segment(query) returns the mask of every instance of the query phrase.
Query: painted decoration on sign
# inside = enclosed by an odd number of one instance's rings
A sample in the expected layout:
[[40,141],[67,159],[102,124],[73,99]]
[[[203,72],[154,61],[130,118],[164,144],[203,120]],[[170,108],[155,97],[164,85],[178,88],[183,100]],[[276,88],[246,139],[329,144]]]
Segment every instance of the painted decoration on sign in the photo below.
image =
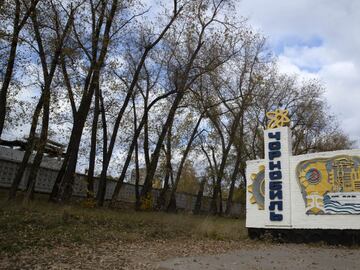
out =
[[301,190],[305,204],[307,214],[360,214],[360,157],[356,156],[343,155],[330,158],[321,158],[304,161],[298,164],[297,169],[297,177]]
[[266,115],[269,121],[268,122],[267,129],[272,129],[280,127],[289,126],[290,123],[290,119],[288,115],[288,110],[286,110],[276,109],[275,111],[271,112],[267,112]]
[[265,167],[266,166],[263,165],[259,166],[259,170],[258,173],[255,173],[251,174],[251,176],[252,184],[248,186],[248,190],[251,195],[250,199],[250,203],[255,204],[255,202],[258,206],[259,211],[260,210],[264,210],[264,205],[265,185]]

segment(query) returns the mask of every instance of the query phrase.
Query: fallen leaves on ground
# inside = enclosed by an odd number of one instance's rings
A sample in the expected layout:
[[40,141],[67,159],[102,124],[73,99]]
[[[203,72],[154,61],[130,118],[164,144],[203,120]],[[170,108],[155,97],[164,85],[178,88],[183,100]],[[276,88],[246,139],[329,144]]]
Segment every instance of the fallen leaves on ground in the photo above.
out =
[[85,244],[74,244],[49,248],[38,248],[29,250],[25,250],[13,255],[6,255],[0,259],[0,269],[125,269],[156,269],[156,263],[163,260],[174,257],[184,257],[201,255],[206,254],[219,254],[236,249],[243,248],[247,245],[254,245],[254,242],[246,240],[240,242],[236,241],[204,240],[177,239],[172,240],[136,241],[132,243],[117,241],[110,241],[99,244],[93,246]]

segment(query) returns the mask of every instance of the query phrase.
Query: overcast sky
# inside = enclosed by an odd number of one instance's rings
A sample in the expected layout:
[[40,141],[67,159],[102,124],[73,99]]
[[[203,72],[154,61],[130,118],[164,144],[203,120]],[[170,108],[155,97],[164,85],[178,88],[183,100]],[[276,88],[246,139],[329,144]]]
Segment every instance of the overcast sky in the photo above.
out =
[[238,2],[238,10],[241,15],[249,18],[249,23],[267,37],[270,45],[278,57],[280,70],[291,74],[296,73],[302,76],[319,78],[326,86],[325,97],[331,107],[331,111],[336,114],[344,131],[357,141],[357,146],[360,147],[360,28],[360,0],[354,0],[243,0]]

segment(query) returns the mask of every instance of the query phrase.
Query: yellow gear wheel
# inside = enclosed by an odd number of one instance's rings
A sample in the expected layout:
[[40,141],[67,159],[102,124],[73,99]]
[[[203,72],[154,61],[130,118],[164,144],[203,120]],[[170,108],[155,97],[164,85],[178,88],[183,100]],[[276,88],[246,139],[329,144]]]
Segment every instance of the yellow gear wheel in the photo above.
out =
[[265,167],[266,166],[263,165],[259,166],[259,170],[258,173],[255,173],[251,174],[251,176],[252,184],[248,186],[248,192],[251,193],[250,202],[250,203],[255,204],[255,202],[258,206],[259,211],[264,209],[264,205],[265,185]]

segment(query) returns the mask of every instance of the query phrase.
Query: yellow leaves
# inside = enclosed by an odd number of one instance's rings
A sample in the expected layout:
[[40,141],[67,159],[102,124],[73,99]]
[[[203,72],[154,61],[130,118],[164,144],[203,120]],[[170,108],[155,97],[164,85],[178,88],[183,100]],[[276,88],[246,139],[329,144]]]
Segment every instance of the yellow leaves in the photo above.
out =
[[82,199],[81,205],[86,208],[95,208],[96,204],[96,202],[94,198],[87,198],[83,200]]
[[141,203],[140,209],[143,210],[151,210],[153,205],[153,199],[151,193],[148,193],[148,194],[140,199]]

